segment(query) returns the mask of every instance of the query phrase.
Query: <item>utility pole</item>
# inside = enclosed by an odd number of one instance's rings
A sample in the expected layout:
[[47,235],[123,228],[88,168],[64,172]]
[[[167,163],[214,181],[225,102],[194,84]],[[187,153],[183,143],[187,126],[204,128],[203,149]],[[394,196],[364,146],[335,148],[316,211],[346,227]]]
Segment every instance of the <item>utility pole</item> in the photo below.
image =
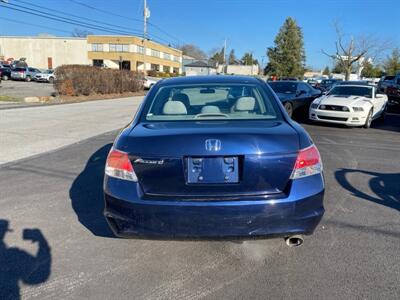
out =
[[223,63],[224,61],[223,70],[223,74],[227,73],[226,72],[225,68],[227,67],[226,64],[226,50],[227,44],[227,40],[226,37],[224,41],[223,56]]
[[143,55],[143,59],[144,69],[143,67],[144,72],[143,72],[145,77],[146,75],[146,49],[147,31],[147,20],[150,16],[150,11],[147,6],[147,0],[144,0],[144,5],[143,14],[144,20],[143,18],[144,23],[143,32],[143,48],[144,52]]

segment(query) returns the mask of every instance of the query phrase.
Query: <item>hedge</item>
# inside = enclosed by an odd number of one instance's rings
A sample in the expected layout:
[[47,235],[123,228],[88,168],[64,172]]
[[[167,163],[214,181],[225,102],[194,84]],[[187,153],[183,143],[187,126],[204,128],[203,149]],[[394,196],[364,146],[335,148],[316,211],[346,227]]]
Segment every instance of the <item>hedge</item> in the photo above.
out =
[[136,92],[143,89],[143,83],[141,75],[132,71],[111,69],[104,69],[92,66],[76,65],[64,65],[56,68],[55,73],[56,79],[54,83],[55,89],[61,95],[76,96],[98,94],[115,94],[129,92]]

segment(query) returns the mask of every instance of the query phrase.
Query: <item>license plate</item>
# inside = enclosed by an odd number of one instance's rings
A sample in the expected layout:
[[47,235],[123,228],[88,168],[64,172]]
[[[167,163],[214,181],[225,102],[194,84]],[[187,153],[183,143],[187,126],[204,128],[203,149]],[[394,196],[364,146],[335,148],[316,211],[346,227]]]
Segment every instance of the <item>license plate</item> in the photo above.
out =
[[228,156],[226,157],[191,157],[187,158],[187,183],[192,184],[211,184],[234,183],[239,183],[238,157],[234,156]]

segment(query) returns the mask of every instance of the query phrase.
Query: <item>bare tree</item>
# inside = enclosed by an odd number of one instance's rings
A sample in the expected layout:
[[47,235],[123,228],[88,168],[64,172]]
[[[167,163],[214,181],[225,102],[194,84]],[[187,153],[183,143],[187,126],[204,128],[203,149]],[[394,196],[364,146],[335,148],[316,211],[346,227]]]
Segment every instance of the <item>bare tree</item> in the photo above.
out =
[[78,28],[74,28],[74,29],[71,34],[74,37],[79,37],[84,38],[88,36],[89,35],[93,35],[93,33],[87,30],[85,30]]
[[187,55],[200,60],[204,59],[207,57],[203,50],[198,47],[198,46],[191,44],[186,44],[179,47],[179,48],[183,53],[183,55]]
[[334,25],[337,37],[335,44],[336,51],[332,54],[326,52],[322,49],[322,53],[333,59],[338,66],[344,71],[346,80],[349,80],[351,72],[357,64],[361,64],[364,59],[369,58],[376,60],[382,52],[389,49],[390,43],[379,40],[370,35],[369,36],[349,37],[344,34],[340,29],[339,24],[335,21]]

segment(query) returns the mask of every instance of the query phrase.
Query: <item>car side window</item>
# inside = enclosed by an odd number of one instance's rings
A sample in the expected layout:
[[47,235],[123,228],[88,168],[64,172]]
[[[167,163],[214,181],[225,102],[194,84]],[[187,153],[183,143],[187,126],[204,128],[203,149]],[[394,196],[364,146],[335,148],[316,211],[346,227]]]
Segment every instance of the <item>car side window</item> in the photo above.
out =
[[305,91],[308,93],[310,93],[310,91],[309,87],[305,84],[303,83],[299,83],[298,87],[298,91],[304,90]]
[[34,69],[32,68],[28,68],[29,73],[30,72],[34,72]]

